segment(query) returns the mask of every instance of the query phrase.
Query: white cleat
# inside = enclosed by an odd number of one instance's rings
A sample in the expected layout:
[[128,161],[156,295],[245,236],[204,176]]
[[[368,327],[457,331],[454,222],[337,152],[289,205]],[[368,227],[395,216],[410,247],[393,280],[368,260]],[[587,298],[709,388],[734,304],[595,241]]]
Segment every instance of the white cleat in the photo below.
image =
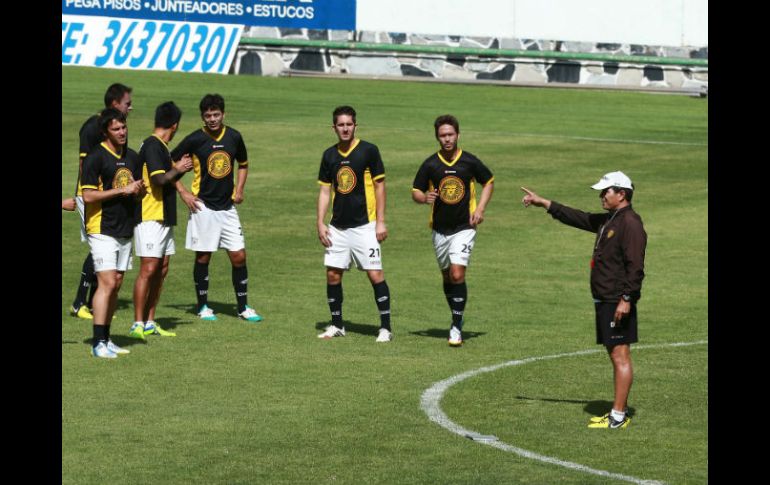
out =
[[458,347],[463,345],[463,341],[461,331],[456,326],[452,326],[449,333],[448,345],[454,347]]
[[393,338],[392,332],[384,328],[380,328],[379,331],[378,335],[376,339],[376,342],[390,342]]
[[92,348],[92,355],[95,357],[112,359],[117,358],[117,354],[109,349],[106,344],[102,340],[96,346]]
[[330,339],[336,337],[345,337],[345,332],[344,328],[339,328],[333,325],[326,327],[324,332],[318,335],[318,338],[325,339]]
[[131,352],[128,350],[120,347],[113,343],[111,339],[107,341],[107,343],[106,347],[112,352],[116,354],[128,354]]

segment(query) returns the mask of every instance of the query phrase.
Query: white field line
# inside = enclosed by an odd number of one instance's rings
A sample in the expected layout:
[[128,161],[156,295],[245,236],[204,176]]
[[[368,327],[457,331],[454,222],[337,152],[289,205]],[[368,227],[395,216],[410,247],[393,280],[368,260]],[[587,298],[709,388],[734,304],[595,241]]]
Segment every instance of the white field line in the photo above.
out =
[[[698,147],[708,147],[708,143],[682,142],[652,140],[620,139],[566,135],[492,131],[484,131],[469,129],[462,132],[467,133],[473,133],[477,134],[481,137],[498,136],[510,138],[521,137],[555,139],[610,143],[653,145],[691,146]],[[389,127],[378,125],[359,124],[358,127],[364,130],[368,128],[379,131],[404,132],[411,133],[415,131],[411,128]],[[263,125],[284,126],[296,127],[301,123],[280,121],[256,121],[252,123]],[[432,133],[429,129],[426,136],[430,136]],[[323,125],[323,129],[327,129],[328,125]]]
[[[620,480],[642,485],[663,485],[664,482],[642,479],[626,475],[591,468],[587,466],[535,453],[500,441],[493,437],[482,435],[475,431],[466,429],[449,419],[441,409],[439,404],[446,391],[452,386],[474,376],[508,367],[521,365],[539,361],[578,356],[604,352],[604,348],[567,353],[514,360],[465,372],[435,383],[422,394],[421,401],[421,408],[433,422],[455,434],[504,451],[511,452],[523,457],[591,474]],[[693,345],[708,344],[707,340],[691,342],[684,342],[664,344],[634,345],[635,349],[689,346]]]
[[678,142],[666,141],[646,140],[620,139],[575,136],[567,135],[531,134],[524,133],[510,133],[506,136],[516,136],[542,138],[552,138],[585,141],[612,143],[639,144],[665,145],[688,146],[708,147],[708,143]]

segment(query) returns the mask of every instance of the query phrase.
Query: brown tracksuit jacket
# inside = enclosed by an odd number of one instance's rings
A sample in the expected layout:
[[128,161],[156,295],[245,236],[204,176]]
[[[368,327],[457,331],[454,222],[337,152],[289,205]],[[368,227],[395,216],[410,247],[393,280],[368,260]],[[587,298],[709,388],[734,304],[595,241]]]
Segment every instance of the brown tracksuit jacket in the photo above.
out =
[[617,302],[623,294],[631,295],[633,303],[641,299],[641,288],[644,275],[644,261],[647,238],[640,216],[632,210],[631,205],[618,210],[601,213],[589,213],[574,209],[553,201],[548,211],[553,218],[565,224],[597,234],[591,264],[590,284],[593,297],[598,300],[608,302]]

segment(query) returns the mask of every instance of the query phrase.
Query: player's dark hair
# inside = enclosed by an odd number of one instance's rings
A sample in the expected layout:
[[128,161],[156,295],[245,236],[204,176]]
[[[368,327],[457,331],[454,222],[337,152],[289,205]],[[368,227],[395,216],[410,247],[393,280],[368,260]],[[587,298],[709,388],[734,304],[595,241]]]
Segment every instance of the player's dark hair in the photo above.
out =
[[339,106],[334,109],[333,114],[333,124],[336,125],[337,120],[338,116],[343,115],[347,115],[351,116],[354,124],[356,123],[356,112],[353,107],[346,105],[342,105],[344,106]]
[[119,103],[122,99],[126,93],[132,93],[132,88],[119,83],[115,83],[109,86],[104,96],[104,104],[106,108],[110,108],[113,102]]
[[626,201],[631,202],[633,197],[634,189],[625,188],[614,186],[612,187],[611,187],[615,193],[620,193],[618,192],[623,191],[625,193],[625,197]]
[[156,108],[155,115],[155,128],[169,128],[180,121],[182,112],[172,100],[167,102],[163,103]]
[[221,95],[217,94],[206,94],[202,99],[199,106],[201,115],[203,115],[206,111],[211,110],[219,110],[224,113],[225,111],[225,103],[224,99]]
[[114,108],[105,108],[100,114],[98,120],[98,125],[101,132],[105,136],[112,121],[118,121],[122,123],[126,123],[126,117],[123,113],[118,110]]
[[434,123],[435,136],[438,138],[438,131],[441,125],[450,125],[454,128],[456,133],[458,134],[460,133],[459,122],[455,116],[449,114],[445,114],[437,117]]

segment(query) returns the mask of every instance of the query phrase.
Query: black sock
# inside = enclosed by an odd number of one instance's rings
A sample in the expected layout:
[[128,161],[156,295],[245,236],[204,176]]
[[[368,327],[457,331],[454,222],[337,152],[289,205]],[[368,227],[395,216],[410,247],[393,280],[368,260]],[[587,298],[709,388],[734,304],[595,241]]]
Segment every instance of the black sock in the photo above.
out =
[[206,264],[195,262],[193,274],[196,291],[196,295],[198,304],[198,311],[203,305],[207,305],[207,299],[209,280],[208,263]]
[[105,343],[107,339],[106,334],[105,325],[97,325],[93,324],[93,338],[92,347],[96,347],[100,341]]
[[90,252],[83,262],[80,281],[75,298],[72,305],[75,310],[78,310],[86,301],[87,294],[89,289],[92,285],[92,281],[94,276],[94,271],[93,258]]
[[342,311],[343,295],[342,284],[340,283],[336,285],[327,284],[327,299],[331,315],[331,320],[332,324],[342,329]]
[[457,327],[458,329],[462,330],[464,309],[467,301],[467,287],[465,282],[458,284],[449,284],[447,299],[452,312],[452,325]]
[[245,265],[241,267],[232,267],[232,281],[236,297],[238,313],[242,313],[245,309],[247,302],[247,295],[248,273],[247,266]]
[[447,302],[451,311],[452,307],[451,298],[450,293],[451,295],[452,284],[447,282],[443,282],[443,289],[445,296]]
[[108,323],[103,326],[105,330],[104,331],[106,340],[110,340],[110,328],[111,324]]
[[95,294],[98,287],[98,280],[94,271],[91,277],[89,295],[87,304],[89,308],[93,309],[93,299]]
[[372,285],[376,302],[380,315],[380,321],[381,319],[380,327],[391,331],[390,319],[391,315],[390,308],[390,296],[389,287],[384,279],[382,282]]

